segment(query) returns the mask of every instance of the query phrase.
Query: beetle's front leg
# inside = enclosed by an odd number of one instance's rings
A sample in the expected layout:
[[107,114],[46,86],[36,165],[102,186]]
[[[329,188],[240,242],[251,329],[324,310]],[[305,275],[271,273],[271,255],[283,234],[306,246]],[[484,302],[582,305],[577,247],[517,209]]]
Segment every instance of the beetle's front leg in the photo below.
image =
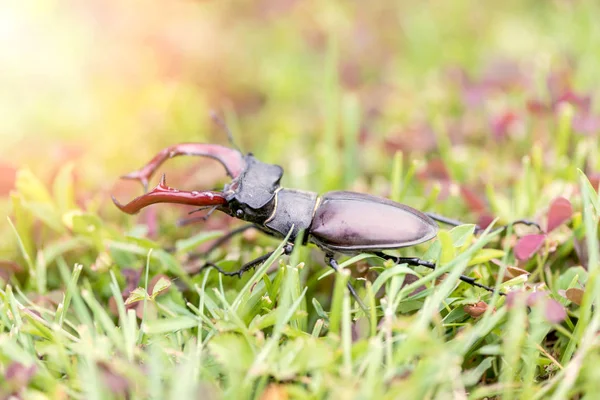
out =
[[202,257],[206,257],[217,248],[225,243],[231,239],[235,236],[242,233],[251,228],[255,228],[255,224],[247,224],[230,231],[225,234],[214,242],[205,252],[201,253],[193,253],[189,255],[188,260],[192,261],[196,260]]
[[[265,254],[243,265],[239,270],[230,272],[229,271],[225,271],[215,264],[211,262],[207,262],[200,268],[198,272],[201,272],[203,269],[211,267],[215,269],[220,273],[226,276],[238,276],[240,279],[244,273],[254,268],[258,265],[264,262],[273,255],[274,251]],[[293,248],[293,244],[289,243],[282,249],[284,250],[283,254],[288,255],[292,253]]]

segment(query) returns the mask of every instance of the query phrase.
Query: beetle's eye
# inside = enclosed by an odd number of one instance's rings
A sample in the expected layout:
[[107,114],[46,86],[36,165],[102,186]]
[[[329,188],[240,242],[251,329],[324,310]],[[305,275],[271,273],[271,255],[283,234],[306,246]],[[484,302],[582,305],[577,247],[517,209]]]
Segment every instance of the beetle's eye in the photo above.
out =
[[237,218],[241,218],[245,215],[244,214],[243,210],[239,209],[236,212],[236,216]]

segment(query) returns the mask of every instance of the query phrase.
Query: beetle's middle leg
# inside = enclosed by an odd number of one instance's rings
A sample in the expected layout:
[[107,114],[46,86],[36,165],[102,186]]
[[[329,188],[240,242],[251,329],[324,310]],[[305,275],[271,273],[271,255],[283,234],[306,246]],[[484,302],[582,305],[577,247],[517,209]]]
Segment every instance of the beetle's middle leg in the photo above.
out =
[[[347,281],[347,287],[350,293],[357,302],[362,309],[366,312],[367,308],[366,306],[356,292],[354,288],[349,281],[348,283]],[[333,254],[326,254],[325,260],[328,265],[332,268],[333,268],[336,273],[340,272],[339,266],[336,260],[335,259]]]
[[189,261],[193,261],[203,257],[206,257],[217,248],[230,240],[235,236],[242,233],[251,228],[255,228],[255,224],[247,224],[232,230],[226,233],[215,241],[207,250],[202,253],[190,253],[188,257]]
[[[398,264],[403,264],[405,263],[412,266],[423,266],[430,269],[435,269],[437,264],[414,257],[399,257],[390,255],[380,252],[374,252],[375,255],[386,260],[391,260]],[[495,289],[477,282],[474,278],[463,275],[459,277],[460,280],[473,286],[481,288],[486,290],[490,292],[495,292]],[[499,291],[499,295],[507,295],[503,292]]]

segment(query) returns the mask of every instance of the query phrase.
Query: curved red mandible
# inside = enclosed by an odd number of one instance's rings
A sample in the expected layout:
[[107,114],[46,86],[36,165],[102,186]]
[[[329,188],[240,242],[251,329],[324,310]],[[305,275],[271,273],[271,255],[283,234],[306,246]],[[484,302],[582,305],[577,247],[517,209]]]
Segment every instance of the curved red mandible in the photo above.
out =
[[225,168],[228,175],[234,179],[239,176],[245,166],[245,162],[242,154],[238,151],[224,146],[213,144],[191,143],[182,143],[162,149],[152,160],[150,160],[145,166],[138,170],[121,177],[125,179],[139,180],[147,191],[148,181],[162,163],[168,159],[181,155],[206,156],[214,159],[220,162]]
[[154,189],[147,193],[136,198],[127,204],[123,205],[116,200],[113,195],[112,199],[116,206],[122,211],[129,214],[134,214],[138,212],[143,208],[149,205],[159,203],[170,203],[191,205],[198,206],[219,206],[227,203],[226,199],[221,192],[207,191],[198,192],[196,191],[184,191],[168,187],[165,180],[165,175],[163,175],[161,181]]

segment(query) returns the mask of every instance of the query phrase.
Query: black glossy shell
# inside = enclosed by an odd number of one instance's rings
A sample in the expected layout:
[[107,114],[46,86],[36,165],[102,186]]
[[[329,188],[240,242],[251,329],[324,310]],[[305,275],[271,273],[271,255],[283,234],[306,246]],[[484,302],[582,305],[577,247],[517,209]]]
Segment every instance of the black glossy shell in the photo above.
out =
[[229,186],[234,192],[232,197],[227,201],[236,201],[241,207],[250,207],[251,209],[258,210],[262,208],[274,199],[276,190],[279,188],[283,172],[282,166],[264,163],[256,159],[251,153],[243,157],[247,165],[238,178]]
[[412,246],[433,239],[437,234],[438,227],[432,219],[419,211],[405,205],[387,199],[365,194],[341,191],[327,192],[316,210],[310,230],[311,241],[323,248],[338,252],[353,252],[392,249]]

